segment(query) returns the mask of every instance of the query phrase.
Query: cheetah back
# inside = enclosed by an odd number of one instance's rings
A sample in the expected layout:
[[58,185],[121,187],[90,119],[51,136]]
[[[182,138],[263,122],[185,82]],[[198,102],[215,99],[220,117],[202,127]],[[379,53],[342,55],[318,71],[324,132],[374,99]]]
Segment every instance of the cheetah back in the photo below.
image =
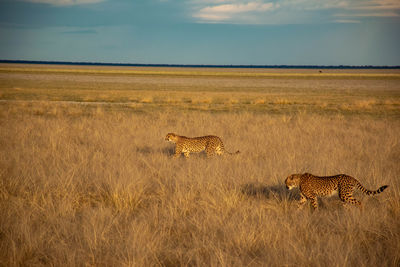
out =
[[184,153],[187,158],[190,152],[194,152],[198,153],[206,150],[207,156],[211,156],[215,153],[219,154],[223,154],[224,148],[223,144],[220,138],[216,136],[210,136],[206,136],[190,138],[186,137],[180,137],[176,143],[176,154]]
[[299,186],[301,192],[306,196],[328,196],[334,194],[338,189],[340,184],[347,184],[351,177],[343,175],[327,176],[323,177],[317,176],[307,173],[303,175],[302,174]]
[[313,175],[308,173],[303,174],[295,174],[288,177],[285,181],[288,188],[290,188],[298,186],[300,190],[301,194],[300,204],[304,204],[307,199],[311,200],[313,207],[317,208],[318,205],[316,197],[334,195],[337,191],[341,200],[346,203],[361,205],[361,203],[353,197],[353,192],[355,188],[360,190],[367,195],[372,195],[380,193],[389,186],[386,185],[381,187],[375,191],[371,191],[364,188],[359,181],[352,177],[344,174],[341,174],[333,176],[326,176],[322,177]]

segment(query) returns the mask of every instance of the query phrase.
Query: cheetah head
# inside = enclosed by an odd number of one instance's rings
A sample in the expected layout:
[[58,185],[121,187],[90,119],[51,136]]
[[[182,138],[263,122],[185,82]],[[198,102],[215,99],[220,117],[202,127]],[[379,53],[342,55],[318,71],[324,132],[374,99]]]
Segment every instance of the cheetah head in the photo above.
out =
[[294,188],[299,186],[300,178],[301,175],[299,174],[292,174],[286,178],[285,183],[287,189],[290,190]]
[[165,138],[166,141],[175,142],[176,142],[177,138],[177,135],[173,133],[168,133]]

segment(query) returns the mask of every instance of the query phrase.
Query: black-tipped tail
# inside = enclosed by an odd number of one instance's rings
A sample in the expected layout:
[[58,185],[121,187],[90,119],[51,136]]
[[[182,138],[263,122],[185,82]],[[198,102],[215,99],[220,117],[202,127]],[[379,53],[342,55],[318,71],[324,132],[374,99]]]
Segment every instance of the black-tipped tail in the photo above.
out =
[[381,186],[377,191],[376,189],[376,193],[380,193],[385,190],[388,186],[389,185],[383,185],[385,186]]
[[357,188],[361,190],[361,191],[367,195],[373,195],[378,194],[385,190],[388,186],[388,185],[381,186],[380,188],[374,191],[371,191],[365,188],[358,182],[357,183]]
[[373,195],[378,194],[385,190],[388,186],[389,185],[386,185],[382,186],[378,189],[376,191],[372,191],[366,190],[365,194],[366,193],[368,195]]

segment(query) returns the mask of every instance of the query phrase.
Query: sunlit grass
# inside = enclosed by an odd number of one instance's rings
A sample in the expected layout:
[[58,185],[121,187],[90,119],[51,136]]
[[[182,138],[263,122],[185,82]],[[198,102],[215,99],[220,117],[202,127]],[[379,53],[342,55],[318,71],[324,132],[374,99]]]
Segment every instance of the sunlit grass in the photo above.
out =
[[167,76],[209,76],[232,77],[246,77],[285,78],[311,78],[315,79],[320,78],[370,78],[393,79],[400,79],[400,73],[380,73],[334,72],[319,72],[315,70],[307,72],[285,72],[285,69],[281,72],[272,72],[268,69],[255,71],[246,69],[233,69],[233,71],[218,71],[218,69],[214,69],[200,68],[193,70],[193,68],[170,68],[172,69],[163,68],[147,70],[130,68],[89,68],[69,67],[71,68],[53,67],[49,68],[43,67],[13,67],[7,66],[5,67],[0,67],[0,72],[42,73],[56,73],[79,74],[89,74],[94,75],[98,74],[115,75],[144,75]]
[[247,111],[289,113],[300,109],[313,113],[327,113],[332,114],[341,112],[382,116],[400,116],[400,91],[398,81],[390,79],[382,81],[374,79],[370,80],[355,80],[350,75],[347,79],[330,80],[309,78],[298,80],[292,77],[277,80],[273,79],[267,79],[255,80],[250,77],[224,77],[220,76],[210,77],[195,75],[189,75],[185,77],[166,77],[162,74],[144,78],[133,75],[129,77],[122,75],[96,77],[88,73],[81,76],[75,72],[61,74],[15,73],[9,69],[10,73],[3,73],[0,77],[0,100],[11,101],[61,101],[85,103],[103,103],[113,105],[117,108],[124,107],[139,107],[143,110],[166,109],[172,108],[183,110]]
[[[247,266],[309,266],[330,265],[347,266],[362,265],[397,266],[400,260],[400,229],[399,154],[399,121],[395,118],[377,119],[373,117],[302,113],[298,112],[276,115],[243,111],[238,113],[224,112],[163,110],[138,112],[97,103],[86,104],[47,101],[35,102],[25,102],[0,105],[0,228],[2,235],[0,241],[0,262],[6,266],[36,265],[75,266],[89,265],[148,266]],[[384,184],[391,185],[386,191],[374,197],[355,194],[363,203],[363,210],[351,207],[342,207],[337,198],[321,200],[319,212],[312,212],[310,207],[297,211],[298,191],[288,192],[282,183],[288,174],[307,171],[320,175],[346,173],[356,177],[369,189],[375,189]],[[228,150],[240,150],[242,154],[207,159],[204,154],[195,154],[189,159],[172,159],[173,146],[164,140],[165,134],[172,131],[189,136],[212,134],[220,135]],[[131,103],[138,105],[139,110],[149,103]]]
[[[88,67],[62,66],[0,65],[0,265],[11,266],[327,266],[398,266],[400,262],[400,183],[398,178],[400,150],[400,92],[398,70],[334,70],[318,73],[314,70],[268,70]],[[288,192],[282,183],[288,174],[310,172],[317,175],[348,174],[354,176],[366,187],[373,190],[386,183],[391,187],[375,197],[367,197],[358,192],[355,196],[363,202],[363,210],[342,206],[337,198],[321,200],[318,213],[308,208],[296,210],[299,191]],[[172,159],[173,145],[163,139],[168,132],[189,136],[220,135],[228,151],[240,150],[242,154],[207,159],[204,154],[193,154],[190,159]]]

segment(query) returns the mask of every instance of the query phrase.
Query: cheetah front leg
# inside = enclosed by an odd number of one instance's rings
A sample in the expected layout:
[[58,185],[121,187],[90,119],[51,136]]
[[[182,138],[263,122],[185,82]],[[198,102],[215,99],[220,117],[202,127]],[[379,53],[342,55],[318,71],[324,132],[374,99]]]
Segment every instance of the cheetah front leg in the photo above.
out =
[[207,145],[205,149],[206,153],[208,158],[213,156],[215,151],[215,148],[210,145]]
[[300,199],[298,203],[298,209],[299,209],[303,208],[305,203],[307,202],[307,198],[301,193],[300,195]]
[[175,152],[173,156],[175,158],[179,158],[182,152],[182,147],[181,147],[177,145],[175,149]]
[[316,196],[312,196],[311,198],[310,196],[310,200],[312,205],[315,210],[318,208],[318,201]]

